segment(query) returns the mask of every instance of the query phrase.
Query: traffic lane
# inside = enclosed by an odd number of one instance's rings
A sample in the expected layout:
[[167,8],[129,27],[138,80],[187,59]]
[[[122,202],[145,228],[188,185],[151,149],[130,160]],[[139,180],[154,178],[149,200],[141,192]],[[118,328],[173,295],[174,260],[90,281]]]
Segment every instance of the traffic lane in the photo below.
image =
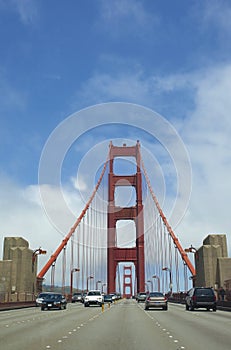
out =
[[219,348],[223,350],[230,350],[231,338],[230,328],[231,324],[231,316],[230,312],[220,311],[215,312],[204,309],[199,309],[195,311],[186,311],[184,305],[170,304],[169,302],[169,309],[167,317],[164,313],[155,310],[143,311],[156,322],[159,323],[159,327],[165,331],[170,333],[173,337],[181,339],[182,343],[186,345],[187,349],[194,350],[195,346],[199,350],[203,350],[209,347],[210,350],[216,350]]
[[73,350],[77,348],[80,350],[91,350],[94,348],[102,350],[142,350],[140,349],[151,350],[155,349],[162,350],[175,350],[184,348],[182,344],[180,344],[180,340],[172,338],[169,334],[165,333],[146,315],[142,309],[138,307],[134,301],[130,300],[123,300],[112,306],[96,318],[83,325],[83,327],[63,340],[59,347],[60,350]]
[[1,347],[5,350],[10,350],[21,349],[28,350],[32,348],[36,350],[46,349],[50,347],[50,344],[55,338],[56,346],[58,341],[66,338],[73,329],[80,329],[90,319],[94,319],[98,314],[102,313],[101,308],[97,307],[85,308],[81,305],[73,305],[69,304],[67,310],[56,310],[42,311],[37,308],[33,310],[27,310],[27,312],[15,313],[15,318],[8,319],[9,315],[7,315],[5,322],[2,319],[2,323],[0,327],[0,340]]

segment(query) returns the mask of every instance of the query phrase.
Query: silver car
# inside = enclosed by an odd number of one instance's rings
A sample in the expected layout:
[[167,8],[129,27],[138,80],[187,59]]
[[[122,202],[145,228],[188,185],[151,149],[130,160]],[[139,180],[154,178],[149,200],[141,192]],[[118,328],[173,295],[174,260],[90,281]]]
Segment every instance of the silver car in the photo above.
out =
[[158,292],[152,292],[148,293],[146,298],[145,301],[145,310],[147,310],[150,308],[162,308],[163,310],[167,310],[168,308],[168,303],[167,298],[162,294],[164,293]]

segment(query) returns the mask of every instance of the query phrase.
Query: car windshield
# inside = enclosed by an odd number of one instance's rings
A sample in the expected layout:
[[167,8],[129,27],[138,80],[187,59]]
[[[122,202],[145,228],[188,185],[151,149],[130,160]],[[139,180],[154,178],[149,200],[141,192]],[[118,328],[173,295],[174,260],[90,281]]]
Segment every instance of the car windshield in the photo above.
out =
[[90,291],[88,294],[89,296],[92,295],[101,295],[100,291]]
[[47,293],[40,293],[38,296],[38,298],[43,298],[47,296]]
[[47,295],[46,298],[46,299],[53,300],[61,299],[63,297],[61,295],[57,294],[49,294],[51,295]]

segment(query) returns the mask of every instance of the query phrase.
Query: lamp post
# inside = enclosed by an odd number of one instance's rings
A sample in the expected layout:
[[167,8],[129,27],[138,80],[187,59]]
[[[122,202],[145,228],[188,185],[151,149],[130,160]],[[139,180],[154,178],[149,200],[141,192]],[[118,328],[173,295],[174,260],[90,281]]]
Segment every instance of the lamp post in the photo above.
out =
[[151,283],[151,290],[153,293],[153,281],[151,280],[147,280],[148,283]]
[[108,285],[105,283],[103,283],[102,286],[102,294],[104,291],[104,286]]
[[[198,252],[196,248],[191,245],[189,248],[186,248],[184,249],[186,253],[187,252],[194,253],[194,260],[196,266],[196,261],[198,258]],[[193,287],[195,287],[195,285],[196,275],[193,275],[189,278],[191,279],[193,283]]]
[[92,276],[88,276],[87,279],[87,291],[88,293],[88,288],[89,280],[95,278]]
[[[42,254],[43,255],[47,253],[47,251],[40,248],[39,246],[39,248],[33,251],[32,256],[32,272],[33,274],[37,274],[37,272],[35,270],[35,265],[37,257],[37,256]],[[38,279],[38,276],[37,279],[36,286],[34,281],[33,286],[33,294],[34,294],[36,290],[36,294],[37,293],[42,291],[42,283],[43,279]]]
[[70,284],[70,295],[72,298],[73,283],[73,273],[76,272],[80,271],[80,269],[78,268],[73,268],[71,269]]
[[171,269],[167,267],[163,267],[162,270],[165,271],[169,271],[170,282],[169,286],[170,290],[170,294],[172,295],[172,286],[173,288],[172,279],[172,274]]
[[96,290],[100,289],[98,287],[99,282],[100,283],[102,283],[101,280],[97,280],[99,281],[96,281]]
[[155,275],[154,275],[151,277],[157,279],[158,285],[158,292],[160,292],[160,280],[159,276]]

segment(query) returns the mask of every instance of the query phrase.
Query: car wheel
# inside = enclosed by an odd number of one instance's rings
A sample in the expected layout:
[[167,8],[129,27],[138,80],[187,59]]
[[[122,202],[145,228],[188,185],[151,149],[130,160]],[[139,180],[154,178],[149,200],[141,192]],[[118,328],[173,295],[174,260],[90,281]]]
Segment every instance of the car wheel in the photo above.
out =
[[186,304],[186,305],[186,309],[188,312],[189,308],[188,304]]
[[145,310],[148,310],[149,309],[146,305],[145,308]]
[[163,310],[167,311],[168,309],[168,307],[166,306],[162,308],[164,309]]
[[215,308],[214,306],[213,311],[216,312],[217,310],[216,306]]
[[194,311],[194,308],[191,304],[189,310],[192,311]]
[[41,311],[44,311],[46,309],[43,307],[41,307]]

